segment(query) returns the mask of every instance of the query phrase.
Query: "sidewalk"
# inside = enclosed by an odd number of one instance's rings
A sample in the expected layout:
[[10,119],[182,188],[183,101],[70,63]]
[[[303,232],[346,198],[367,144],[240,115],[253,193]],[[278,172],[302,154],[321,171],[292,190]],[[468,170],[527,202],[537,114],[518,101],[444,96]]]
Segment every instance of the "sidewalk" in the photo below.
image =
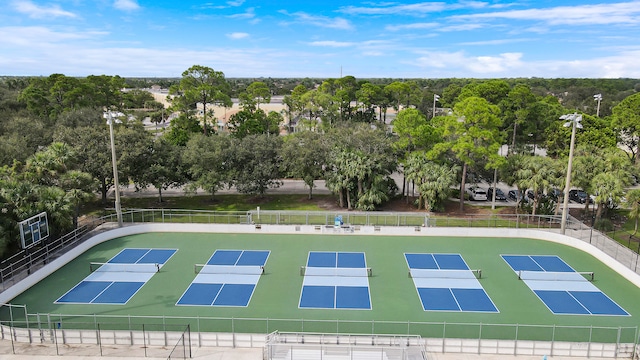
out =
[[[149,356],[145,357],[143,353],[138,357],[135,353],[141,354],[140,346],[133,347],[124,345],[117,346],[113,345],[104,346],[103,352],[106,356],[101,356],[99,347],[95,345],[65,345],[58,349],[52,344],[36,344],[12,343],[8,340],[0,340],[0,359],[15,360],[47,360],[58,359],[62,357],[70,358],[74,360],[91,360],[95,359],[110,360],[144,360],[167,359],[167,349],[163,349],[162,356],[158,353],[154,354],[154,349],[147,350]],[[192,359],[237,360],[263,360],[263,348],[198,347],[192,347],[191,351]],[[476,354],[445,354],[438,352],[427,352],[427,360],[544,360],[579,360],[588,358],[572,357],[499,355],[491,354],[482,355]],[[589,360],[596,360],[604,358],[590,357]],[[172,358],[176,359],[183,357],[174,355]],[[12,354],[14,346],[16,354]]]

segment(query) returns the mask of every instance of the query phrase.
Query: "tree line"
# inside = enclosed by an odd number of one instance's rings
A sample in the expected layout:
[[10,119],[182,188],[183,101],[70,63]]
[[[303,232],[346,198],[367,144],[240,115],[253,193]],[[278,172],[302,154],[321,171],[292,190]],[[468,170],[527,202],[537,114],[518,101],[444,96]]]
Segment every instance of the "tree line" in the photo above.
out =
[[[113,184],[109,134],[103,115],[105,110],[122,112],[122,123],[114,126],[119,176],[137,189],[157,188],[159,202],[165,189],[181,186],[188,192],[204,191],[213,197],[221,189],[235,187],[239,192],[261,196],[270,188],[280,186],[283,178],[302,178],[313,197],[314,180],[324,180],[339,205],[347,209],[372,210],[400,194],[423,210],[440,211],[449,197],[458,196],[462,211],[468,182],[499,180],[534,194],[532,203],[522,203],[518,211],[537,213],[557,213],[560,201],[550,202],[551,190],[564,188],[570,131],[558,117],[576,111],[582,115],[584,128],[577,135],[572,185],[594,194],[598,220],[620,204],[639,207],[635,197],[626,190],[637,174],[637,149],[640,121],[640,99],[635,80],[496,79],[486,80],[461,79],[359,80],[352,76],[322,80],[300,79],[284,97],[284,112],[267,111],[260,107],[271,101],[276,81],[248,80],[240,91],[220,72],[205,66],[193,65],[177,81],[167,81],[170,107],[166,109],[143,89],[127,89],[127,79],[107,75],[72,78],[57,73],[45,78],[5,79],[0,84],[0,254],[15,251],[19,234],[16,223],[41,211],[48,211],[54,235],[74,228],[81,205],[92,200],[97,192],[105,205]],[[222,129],[213,106],[230,107],[235,97],[241,107]],[[157,133],[144,128],[144,117],[156,122],[171,121],[166,131]],[[400,189],[390,177],[397,171],[405,176]],[[592,95],[602,92],[604,100],[597,111]],[[578,107],[572,105],[577,93],[584,97]],[[535,156],[537,148],[546,150],[546,156]],[[554,91],[545,90],[552,83]]]

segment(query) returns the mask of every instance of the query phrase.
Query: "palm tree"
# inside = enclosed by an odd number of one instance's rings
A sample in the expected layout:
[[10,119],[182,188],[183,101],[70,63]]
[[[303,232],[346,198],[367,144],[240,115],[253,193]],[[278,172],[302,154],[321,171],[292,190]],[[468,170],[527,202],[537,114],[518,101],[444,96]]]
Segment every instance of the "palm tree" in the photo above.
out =
[[599,220],[602,216],[605,205],[609,203],[618,203],[624,194],[624,185],[622,180],[614,172],[603,172],[593,177],[591,189],[595,192],[595,200],[597,207],[595,221]]
[[542,193],[552,187],[553,183],[553,179],[557,177],[555,171],[555,167],[551,158],[536,156],[530,156],[532,157],[527,157],[521,168],[517,172],[517,176],[521,178],[520,186],[526,189],[531,189],[533,192],[533,204],[532,215],[536,215],[536,212]]
[[640,189],[633,189],[627,193],[626,200],[626,204],[630,209],[629,214],[629,218],[634,220],[634,232],[630,236],[635,236],[638,231],[638,226],[640,219]]

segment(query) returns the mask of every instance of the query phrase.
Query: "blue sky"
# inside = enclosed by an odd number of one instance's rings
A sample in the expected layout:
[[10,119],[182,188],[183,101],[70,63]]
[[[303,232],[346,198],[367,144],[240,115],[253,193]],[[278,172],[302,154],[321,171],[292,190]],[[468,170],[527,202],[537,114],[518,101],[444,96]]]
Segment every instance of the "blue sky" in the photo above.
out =
[[229,77],[338,77],[351,74],[357,78],[434,78],[467,77],[475,78],[528,77],[640,78],[640,1],[615,1],[595,0],[573,1],[538,1],[514,0],[406,2],[380,1],[266,1],[238,0],[227,1],[161,0],[1,0],[0,5],[0,75],[48,75],[58,72],[70,76],[107,75],[158,77],[179,77],[184,70],[195,64],[211,67]]

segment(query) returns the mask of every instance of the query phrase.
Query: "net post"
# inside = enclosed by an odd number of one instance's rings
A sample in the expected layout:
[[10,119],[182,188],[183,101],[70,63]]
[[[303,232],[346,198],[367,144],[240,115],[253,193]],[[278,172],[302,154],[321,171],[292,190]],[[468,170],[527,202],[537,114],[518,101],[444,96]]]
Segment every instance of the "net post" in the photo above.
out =
[[301,266],[300,269],[300,276],[304,276],[305,274],[305,266]]

